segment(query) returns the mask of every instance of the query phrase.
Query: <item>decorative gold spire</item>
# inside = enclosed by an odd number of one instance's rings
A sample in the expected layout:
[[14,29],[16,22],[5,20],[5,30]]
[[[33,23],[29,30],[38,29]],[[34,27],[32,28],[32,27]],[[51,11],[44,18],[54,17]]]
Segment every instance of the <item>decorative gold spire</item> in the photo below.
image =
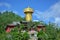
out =
[[29,7],[24,9],[25,17],[26,21],[32,21],[32,17],[33,9],[28,6]]
[[33,14],[33,9],[28,6],[29,7],[24,9],[24,13],[28,12],[32,12]]

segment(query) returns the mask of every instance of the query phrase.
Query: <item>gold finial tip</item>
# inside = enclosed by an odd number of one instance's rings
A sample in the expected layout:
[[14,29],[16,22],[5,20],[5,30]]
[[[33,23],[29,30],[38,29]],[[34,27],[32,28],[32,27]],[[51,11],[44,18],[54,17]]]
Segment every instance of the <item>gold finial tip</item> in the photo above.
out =
[[24,12],[33,12],[33,9],[28,6],[28,7],[24,9]]

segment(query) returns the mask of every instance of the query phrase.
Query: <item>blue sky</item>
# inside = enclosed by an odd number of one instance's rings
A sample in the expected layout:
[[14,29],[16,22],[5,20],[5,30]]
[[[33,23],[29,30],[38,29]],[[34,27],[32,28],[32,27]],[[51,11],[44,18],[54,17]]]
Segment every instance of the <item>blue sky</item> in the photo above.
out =
[[60,24],[60,20],[59,22],[60,18],[60,14],[59,16],[60,12],[60,0],[0,0],[0,11],[2,11],[2,12],[6,10],[10,10],[15,12],[17,14],[23,17],[25,16],[23,11],[25,7],[26,8],[29,6],[34,9],[33,18],[33,20],[41,20],[47,23],[47,22],[51,21],[49,22],[54,22]]

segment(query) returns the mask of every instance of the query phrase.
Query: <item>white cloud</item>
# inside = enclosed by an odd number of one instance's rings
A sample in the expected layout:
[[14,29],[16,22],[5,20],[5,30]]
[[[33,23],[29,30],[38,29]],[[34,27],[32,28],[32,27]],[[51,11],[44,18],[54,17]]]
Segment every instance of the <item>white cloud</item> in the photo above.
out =
[[45,21],[50,19],[51,17],[55,19],[55,23],[59,23],[58,22],[60,23],[59,19],[60,21],[60,1],[50,7],[49,9],[43,12],[38,11],[40,10],[35,10],[35,12],[33,16],[36,16],[40,21],[40,18],[44,20]]
[[46,11],[50,14],[47,16],[51,15],[53,17],[60,17],[60,2],[57,3],[50,7],[48,11]]
[[33,22],[39,22],[39,20],[33,20]]
[[60,25],[60,18],[55,18],[55,23],[59,23]]
[[55,18],[55,22],[59,27],[60,25],[60,18],[56,17],[58,18]]
[[18,14],[18,11],[14,10],[13,9],[13,13]]
[[4,6],[8,8],[12,7],[11,6],[10,4],[5,2],[1,2],[0,4],[0,8],[2,6]]

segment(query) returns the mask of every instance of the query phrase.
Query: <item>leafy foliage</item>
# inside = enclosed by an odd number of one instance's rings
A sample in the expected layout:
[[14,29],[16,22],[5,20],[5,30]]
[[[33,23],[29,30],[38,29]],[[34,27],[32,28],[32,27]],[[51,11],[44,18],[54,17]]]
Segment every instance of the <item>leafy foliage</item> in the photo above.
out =
[[[28,40],[29,39],[29,35],[27,31],[23,33],[21,31],[23,29],[24,26],[23,25],[20,25],[19,29],[18,27],[16,27],[14,29],[13,28],[11,32],[8,33],[5,32],[5,28],[7,24],[12,23],[13,21],[21,21],[26,19],[23,18],[15,14],[15,13],[12,12],[8,12],[8,11],[2,13],[0,12],[0,40]],[[44,24],[46,26],[46,29],[45,32],[41,30],[40,32],[38,32],[37,37],[43,40],[60,40],[60,28],[58,29],[58,28],[56,28],[57,26],[55,26],[55,24],[49,23],[49,25],[44,23],[41,23]],[[33,24],[33,27],[35,27],[36,28],[37,25],[41,22],[31,22],[29,23],[28,28],[30,27],[31,28]],[[30,26],[31,26],[31,27]],[[19,30],[20,29],[20,30]]]

